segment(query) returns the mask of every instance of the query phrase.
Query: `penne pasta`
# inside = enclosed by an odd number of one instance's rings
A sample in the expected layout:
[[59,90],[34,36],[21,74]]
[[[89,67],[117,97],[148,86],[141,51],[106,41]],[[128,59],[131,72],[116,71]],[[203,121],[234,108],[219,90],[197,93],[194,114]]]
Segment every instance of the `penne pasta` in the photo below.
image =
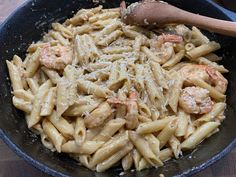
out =
[[129,142],[128,135],[129,134],[125,133],[119,137],[112,139],[105,144],[97,151],[96,152],[93,156],[89,164],[90,167],[92,168],[98,164],[101,163],[106,159],[107,159],[113,155],[121,149],[125,147]]
[[78,146],[74,140],[71,140],[65,143],[61,146],[61,151],[65,153],[72,153],[88,155],[92,154],[101,147],[104,143],[105,142],[99,141],[85,141],[82,145]]
[[202,56],[206,55],[219,49],[220,49],[220,45],[218,43],[214,42],[208,42],[210,43],[202,44],[202,45],[191,50],[186,53],[189,58],[193,59],[198,58]]
[[177,125],[176,119],[172,120],[171,120],[158,135],[157,138],[160,142],[160,148],[164,147],[166,144],[174,134],[176,129]]
[[143,155],[144,159],[149,163],[154,166],[159,166],[163,165],[159,158],[155,155],[146,141],[139,135],[135,132],[133,131],[129,131],[129,138],[132,142],[139,152],[139,153]]
[[58,152],[60,153],[62,149],[61,150],[62,146],[62,145],[65,141],[64,137],[60,134],[54,126],[46,119],[44,119],[42,123],[43,130],[47,136],[53,144],[57,151]]
[[117,119],[113,119],[107,122],[107,123],[101,131],[101,132],[94,137],[93,140],[100,141],[108,141],[121,127],[125,124],[125,120],[120,118],[115,118]]
[[167,117],[167,118],[159,120],[151,121],[153,122],[148,122],[140,124],[139,125],[136,131],[137,131],[137,133],[141,134],[145,134],[150,133],[157,132],[163,129],[173,118],[174,117]]
[[112,114],[112,110],[110,106],[107,102],[103,102],[105,103],[100,104],[95,110],[91,112],[91,114],[86,117],[85,118],[84,120],[86,127],[91,128],[97,127],[103,124],[106,119]]
[[32,110],[30,114],[30,116],[27,122],[29,128],[30,128],[39,122],[41,118],[40,114],[42,106],[42,104],[43,100],[46,95],[46,94],[48,91],[52,86],[52,84],[50,80],[48,80],[48,81],[44,83],[44,84],[40,86],[33,102],[33,105]]
[[96,168],[97,173],[98,172],[102,172],[108,169],[109,168],[121,159],[131,151],[133,147],[132,143],[128,143],[127,145],[113,155],[111,156],[107,159],[101,163],[98,164]]
[[97,172],[103,172],[109,169],[120,165],[124,171],[132,169],[139,171],[149,168],[162,166],[164,162],[172,158],[179,159],[182,155],[182,151],[192,150],[205,139],[219,131],[219,126],[225,118],[227,81],[222,74],[229,71],[217,62],[223,58],[213,53],[220,48],[220,44],[207,38],[197,27],[190,28],[182,24],[168,24],[162,27],[154,28],[148,28],[124,23],[123,15],[119,8],[104,9],[101,5],[90,9],[81,9],[63,23],[55,22],[41,40],[31,44],[28,48],[24,59],[14,55],[11,61],[6,61],[12,86],[12,102],[14,107],[24,112],[26,122],[30,130],[41,138],[42,145],[52,151],[67,154],[84,167]]
[[184,150],[192,149],[194,148],[205,138],[220,125],[220,123],[214,122],[208,122],[202,125],[189,137],[181,144],[181,148]]
[[25,100],[23,101],[33,102],[34,98],[34,97],[31,93],[26,91],[22,89],[17,89],[19,90],[15,90],[13,93],[15,97],[19,98]]
[[74,130],[73,126],[65,119],[62,117],[61,116],[58,120],[56,112],[54,110],[51,115],[47,117],[48,119],[55,127],[64,137],[71,138],[73,136]]
[[122,158],[121,162],[123,170],[126,171],[130,169],[131,169],[132,165],[133,165],[133,161],[132,154],[130,151],[126,156]]
[[10,78],[12,85],[12,87],[14,91],[19,89],[23,89],[23,86],[19,71],[18,70],[16,66],[10,62],[8,61],[6,61],[9,73]]
[[48,116],[52,114],[54,107],[56,103],[56,88],[54,87],[52,88],[50,88],[45,97],[43,101],[42,102],[42,106],[40,114],[40,116]]
[[75,127],[73,135],[76,143],[79,147],[81,145],[85,142],[86,138],[86,130],[84,122],[85,121],[81,118],[80,117],[76,118],[76,120]]

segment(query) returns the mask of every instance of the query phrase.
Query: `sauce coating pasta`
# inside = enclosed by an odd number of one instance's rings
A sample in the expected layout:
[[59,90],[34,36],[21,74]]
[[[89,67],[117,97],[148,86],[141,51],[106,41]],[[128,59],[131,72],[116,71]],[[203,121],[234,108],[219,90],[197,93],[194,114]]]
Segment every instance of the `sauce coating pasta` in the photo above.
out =
[[[225,119],[224,112],[226,105],[226,91],[228,82],[222,74],[229,71],[216,62],[221,58],[212,53],[220,48],[220,44],[207,38],[195,27],[189,28],[181,24],[175,24],[167,25],[161,28],[154,28],[150,30],[142,27],[127,25],[121,21],[120,8],[107,9],[100,6],[90,9],[81,9],[71,18],[62,23],[53,23],[52,28],[41,40],[29,46],[27,56],[24,61],[15,54],[12,61],[6,61],[13,89],[13,105],[24,112],[28,128],[38,133],[45,147],[60,153],[67,153],[89,169],[103,172],[120,162],[124,171],[134,168],[138,171],[147,168],[163,166],[165,161],[173,157],[177,159],[182,155],[182,151],[193,149],[206,138],[217,132],[221,122]],[[217,60],[209,60],[213,55]]]

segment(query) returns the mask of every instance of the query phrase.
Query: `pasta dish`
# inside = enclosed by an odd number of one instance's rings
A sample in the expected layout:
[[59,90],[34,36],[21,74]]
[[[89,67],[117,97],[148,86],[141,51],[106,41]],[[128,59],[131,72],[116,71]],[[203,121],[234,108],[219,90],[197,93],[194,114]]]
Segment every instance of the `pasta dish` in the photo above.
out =
[[99,6],[91,9],[81,9],[71,18],[62,23],[53,23],[51,30],[43,36],[42,40],[31,44],[28,48],[26,57],[23,61],[19,56],[15,55],[11,61],[7,61],[13,96],[12,101],[14,106],[25,113],[25,119],[29,129],[40,136],[42,144],[47,148],[58,153],[66,153],[86,167],[97,172],[102,172],[118,164],[122,166],[123,170],[135,169],[139,171],[146,168],[162,166],[167,159],[181,157],[183,151],[195,149],[198,144],[218,131],[221,123],[225,118],[224,111],[226,107],[226,91],[228,82],[222,74],[229,71],[217,62],[222,58],[213,53],[220,48],[220,44],[210,40],[196,27],[188,27],[182,24],[171,24],[161,27],[146,28],[138,26],[127,25],[121,21],[120,8],[106,9]]

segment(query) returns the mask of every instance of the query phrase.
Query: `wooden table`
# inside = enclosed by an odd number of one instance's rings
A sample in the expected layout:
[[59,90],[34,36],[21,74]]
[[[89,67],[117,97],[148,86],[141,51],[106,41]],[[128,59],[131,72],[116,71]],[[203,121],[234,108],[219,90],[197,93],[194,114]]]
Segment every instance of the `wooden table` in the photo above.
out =
[[[47,175],[36,169],[22,160],[13,152],[0,140],[0,177],[30,177],[34,176],[39,177],[49,177],[49,175]],[[236,175],[236,150],[235,148],[232,152],[222,159],[210,167],[195,175],[193,176],[196,177],[235,177]],[[0,0],[0,22],[4,20],[18,5],[22,4],[25,0]]]

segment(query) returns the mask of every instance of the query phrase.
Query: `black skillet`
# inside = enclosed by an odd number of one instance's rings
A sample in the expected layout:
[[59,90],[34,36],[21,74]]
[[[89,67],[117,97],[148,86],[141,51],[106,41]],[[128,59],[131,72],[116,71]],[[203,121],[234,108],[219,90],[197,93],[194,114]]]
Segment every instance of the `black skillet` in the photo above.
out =
[[[121,172],[121,168],[115,168],[110,170],[105,173],[96,173],[78,165],[75,161],[62,154],[53,153],[43,147],[38,138],[27,129],[23,114],[13,107],[11,100],[11,89],[6,66],[5,61],[11,59],[14,54],[24,57],[27,47],[31,43],[40,39],[44,33],[50,28],[50,24],[55,21],[61,22],[67,18],[71,17],[74,12],[81,8],[90,8],[96,5],[90,0],[35,0],[27,2],[23,5],[4,22],[0,27],[0,81],[1,85],[0,90],[0,134],[5,143],[19,155],[29,163],[41,170],[53,176],[66,176],[87,177],[91,176],[108,177],[116,176]],[[222,44],[222,49],[217,53],[224,56],[222,63],[231,72],[226,76],[229,81],[229,86],[227,92],[227,102],[226,119],[220,127],[221,131],[199,145],[195,151],[185,153],[183,157],[178,160],[171,160],[166,162],[164,166],[158,169],[150,169],[139,172],[128,172],[125,176],[129,177],[138,176],[144,176],[155,177],[162,173],[166,176],[189,176],[207,167],[222,157],[232,149],[236,144],[236,66],[236,39],[234,38],[206,33],[210,38],[219,42]],[[169,3],[189,11],[225,20],[236,20],[236,15],[235,15],[213,3],[209,0],[170,0]],[[108,0],[102,4],[106,7],[118,7],[119,0]]]

